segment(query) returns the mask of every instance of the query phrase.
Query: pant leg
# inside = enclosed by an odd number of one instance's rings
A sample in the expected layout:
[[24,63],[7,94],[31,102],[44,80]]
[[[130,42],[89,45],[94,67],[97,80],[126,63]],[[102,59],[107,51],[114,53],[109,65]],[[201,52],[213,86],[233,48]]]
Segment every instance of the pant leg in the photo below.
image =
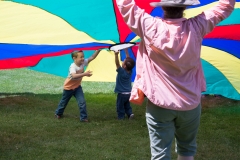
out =
[[174,120],[176,115],[175,111],[170,110],[162,108],[153,104],[148,100],[146,110],[146,121],[148,128],[150,141],[151,155],[151,160],[171,160],[171,146],[174,139],[174,135],[175,129]]
[[74,91],[72,90],[63,90],[62,98],[61,99],[58,105],[58,107],[55,112],[55,114],[60,116],[64,114],[63,113],[69,101],[74,93]]
[[125,103],[123,95],[120,93],[118,93],[117,96],[116,108],[118,117],[118,119],[124,119],[125,117],[124,103]]
[[77,101],[80,113],[80,119],[81,121],[88,118],[86,105],[86,101],[85,100],[83,91],[81,86],[79,86],[79,87],[75,89],[75,93],[74,95]]
[[196,154],[197,146],[196,139],[198,130],[200,123],[201,110],[201,106],[199,103],[198,107],[192,110],[188,111],[178,111],[178,115],[175,121],[176,127],[175,135],[176,139],[176,151],[179,155],[184,156],[193,156]]
[[128,117],[132,114],[132,107],[131,107],[129,99],[130,99],[130,94],[124,94],[124,102],[125,100],[124,107],[125,113],[126,113]]

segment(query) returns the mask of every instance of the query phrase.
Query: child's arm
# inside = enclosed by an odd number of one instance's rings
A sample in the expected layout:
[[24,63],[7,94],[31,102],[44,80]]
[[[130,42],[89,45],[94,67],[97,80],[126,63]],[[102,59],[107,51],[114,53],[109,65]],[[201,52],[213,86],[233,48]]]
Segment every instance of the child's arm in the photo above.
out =
[[71,73],[71,77],[72,79],[76,79],[81,78],[85,76],[89,77],[92,76],[92,71],[87,71],[83,73]]
[[124,49],[126,57],[130,57],[129,54],[128,49]]
[[99,49],[97,50],[96,50],[92,56],[88,58],[88,63],[89,63],[97,57],[101,50]]
[[115,62],[117,69],[120,67],[119,58],[118,59],[119,51],[114,51],[115,53]]

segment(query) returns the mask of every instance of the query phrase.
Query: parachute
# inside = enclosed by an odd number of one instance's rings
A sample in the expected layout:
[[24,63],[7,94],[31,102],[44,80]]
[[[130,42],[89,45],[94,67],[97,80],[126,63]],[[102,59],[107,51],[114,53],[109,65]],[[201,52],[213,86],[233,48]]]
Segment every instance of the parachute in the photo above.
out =
[[[26,68],[63,77],[67,77],[68,68],[72,60],[69,54],[75,50],[83,50],[87,59],[92,54],[94,50],[101,48],[107,48],[112,45],[119,43],[126,42],[138,43],[141,39],[129,30],[119,13],[115,0],[107,0],[101,1],[97,0],[83,1],[70,0],[66,1],[60,0],[56,1],[38,0],[16,0],[8,1],[0,0],[0,69],[7,69]],[[201,59],[207,84],[207,91],[202,94],[219,94],[225,97],[233,99],[240,100],[240,15],[240,0],[237,0],[233,13],[226,19],[220,23],[212,32],[205,36],[202,45]],[[101,51],[99,55],[95,60],[91,62],[87,69],[93,70],[93,76],[83,79],[85,81],[93,81],[114,82],[116,74],[114,59],[114,54],[106,49]],[[184,16],[188,18],[198,14],[214,5],[218,2],[214,0],[201,0],[201,4],[187,9]],[[145,9],[148,13],[154,16],[162,17],[162,10],[159,8],[152,8],[149,4],[150,0],[135,0],[138,6]],[[136,60],[137,46],[133,46],[129,51],[131,57]],[[121,51],[121,59],[124,59],[124,55]],[[132,79],[134,81],[135,73],[135,69]]]

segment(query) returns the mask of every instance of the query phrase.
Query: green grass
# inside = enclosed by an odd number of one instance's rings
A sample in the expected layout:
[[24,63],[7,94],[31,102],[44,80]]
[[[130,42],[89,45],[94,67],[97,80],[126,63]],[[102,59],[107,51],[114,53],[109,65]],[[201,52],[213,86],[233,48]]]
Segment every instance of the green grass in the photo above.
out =
[[[0,71],[0,111],[1,115],[0,122],[0,160],[39,160],[46,159],[52,160],[56,159],[61,160],[65,159],[98,160],[108,159],[115,160],[145,160],[150,159],[150,153],[148,133],[145,118],[145,103],[141,106],[132,105],[133,110],[135,115],[135,119],[131,121],[126,120],[120,121],[116,120],[115,102],[116,96],[113,92],[115,83],[83,82],[83,87],[85,94],[90,123],[83,123],[79,122],[79,111],[74,98],[71,99],[64,113],[65,117],[59,120],[54,118],[54,112],[61,97],[64,78],[54,76],[25,69],[11,70]],[[223,98],[217,98],[210,96],[202,100],[202,110],[201,123],[198,136],[198,151],[195,160],[237,160],[240,156],[240,129],[239,125],[240,117],[240,102]],[[176,154],[173,145],[172,150],[173,159],[176,159]]]
[[[49,94],[57,94],[62,93],[63,85],[65,78],[51,75],[50,74],[38,72],[27,69],[16,69],[14,70],[0,70],[0,94],[3,93],[13,94],[20,93],[44,94],[46,93]],[[114,92],[115,83],[105,82],[88,82],[84,81],[83,80],[82,85],[84,92],[91,93],[114,93],[113,90]]]
[[[94,159],[138,159],[142,157],[149,157],[150,150],[149,152],[148,136],[144,119],[144,113],[142,109],[135,107],[136,120],[132,121],[117,121],[115,111],[115,96],[111,94],[90,94],[86,93],[86,96],[90,123],[80,123],[78,118],[79,112],[74,99],[71,100],[65,111],[65,118],[58,120],[54,118],[54,111],[61,95],[27,95],[0,99],[0,111],[2,114],[0,121],[1,126],[0,131],[0,151],[1,153],[0,158],[5,159],[29,159]],[[140,152],[142,154],[136,154]]]

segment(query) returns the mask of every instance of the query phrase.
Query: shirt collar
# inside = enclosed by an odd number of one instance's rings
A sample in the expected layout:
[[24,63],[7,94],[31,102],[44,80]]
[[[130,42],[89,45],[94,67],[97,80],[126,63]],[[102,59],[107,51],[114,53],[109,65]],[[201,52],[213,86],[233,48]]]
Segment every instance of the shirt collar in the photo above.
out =
[[180,18],[176,19],[161,19],[164,21],[169,24],[176,24],[184,21],[188,19],[185,18]]

